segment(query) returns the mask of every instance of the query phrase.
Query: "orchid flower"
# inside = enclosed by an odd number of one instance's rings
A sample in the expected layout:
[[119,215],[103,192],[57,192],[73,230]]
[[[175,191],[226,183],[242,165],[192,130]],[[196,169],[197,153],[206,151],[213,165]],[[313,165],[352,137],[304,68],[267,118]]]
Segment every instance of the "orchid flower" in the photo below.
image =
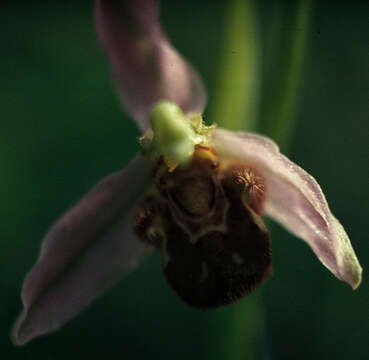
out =
[[307,242],[321,262],[338,278],[357,288],[361,280],[361,268],[344,229],[331,212],[320,186],[312,176],[279,152],[278,146],[271,140],[255,133],[235,132],[213,126],[205,126],[201,116],[206,103],[206,94],[199,76],[171,45],[160,26],[157,0],[118,1],[96,0],[96,26],[100,41],[112,64],[120,93],[126,108],[143,132],[140,142],[142,150],[125,168],[103,179],[60,219],[52,227],[44,238],[39,258],[25,279],[22,290],[23,310],[13,328],[13,341],[20,346],[36,337],[56,330],[83,310],[90,302],[103,294],[127,273],[133,270],[153,248],[161,251],[164,274],[179,297],[192,306],[206,308],[229,304],[254,290],[271,273],[271,255],[269,235],[263,221],[263,215],[271,217],[297,237]]

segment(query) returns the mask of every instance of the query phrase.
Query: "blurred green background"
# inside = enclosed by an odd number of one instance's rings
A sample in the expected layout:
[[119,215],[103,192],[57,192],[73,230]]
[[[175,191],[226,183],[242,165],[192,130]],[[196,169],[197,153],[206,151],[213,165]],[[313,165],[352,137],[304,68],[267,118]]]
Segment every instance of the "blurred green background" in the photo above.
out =
[[[37,258],[41,239],[52,222],[103,176],[124,166],[138,149],[136,138],[140,133],[118,104],[108,63],[97,44],[93,24],[93,1],[62,1],[58,2],[30,1],[4,2],[0,4],[1,40],[0,73],[0,197],[2,203],[0,221],[0,355],[2,359],[79,359],[85,356],[89,358],[182,359],[231,359],[229,347],[236,341],[248,343],[248,331],[231,334],[237,306],[204,312],[190,309],[178,299],[161,274],[159,254],[155,254],[104,297],[59,331],[47,337],[38,339],[23,348],[16,348],[9,342],[9,329],[21,307],[19,292],[24,275]],[[276,225],[272,224],[274,275],[255,294],[243,299],[242,303],[256,303],[262,314],[262,328],[255,337],[260,350],[253,359],[366,359],[369,337],[369,286],[366,277],[369,253],[368,231],[369,197],[368,179],[369,89],[369,3],[365,1],[317,1],[312,4],[309,29],[300,29],[290,25],[288,16],[280,17],[281,23],[273,22],[276,10],[286,15],[294,2],[258,1],[257,12],[262,52],[260,65],[264,75],[262,102],[263,110],[269,106],[270,89],[285,70],[278,62],[278,51],[284,53],[283,41],[299,31],[307,31],[306,52],[299,90],[299,100],[294,117],[294,133],[290,143],[289,156],[317,178],[329,200],[332,210],[345,226],[364,269],[364,281],[355,293],[345,284],[335,279],[317,260],[308,246]],[[215,107],[212,99],[217,79],[226,1],[168,1],[162,1],[162,21],[173,43],[197,68],[202,75],[209,91],[209,108]]]

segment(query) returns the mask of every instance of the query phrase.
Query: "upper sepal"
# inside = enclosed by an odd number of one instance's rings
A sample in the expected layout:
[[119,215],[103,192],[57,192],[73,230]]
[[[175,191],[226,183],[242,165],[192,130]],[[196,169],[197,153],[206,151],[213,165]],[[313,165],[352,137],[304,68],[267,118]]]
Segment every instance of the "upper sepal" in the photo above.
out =
[[105,50],[112,64],[118,87],[128,111],[138,123],[142,130],[146,131],[149,127],[149,111],[154,104],[161,100],[171,101],[179,106],[184,113],[202,113],[206,103],[206,92],[199,76],[189,63],[185,61],[171,45],[161,28],[159,21],[159,10],[158,1],[152,0],[96,0],[95,13],[96,28],[102,46]]
[[241,160],[257,168],[262,174],[265,180],[266,188],[265,213],[273,218],[295,235],[305,240],[311,247],[322,263],[338,278],[348,282],[354,290],[360,285],[362,270],[345,230],[331,212],[321,188],[314,178],[301,168],[279,152],[278,146],[271,140],[263,136],[251,133],[234,132],[221,129],[216,129],[213,134],[214,146],[220,158]]
[[150,175],[144,159],[139,155],[124,169],[105,178],[94,187],[50,229],[43,241],[39,258],[37,262],[25,278],[22,289],[23,310],[13,327],[12,340],[17,345],[22,345],[36,337],[56,330],[76,315],[94,299],[101,295],[112,286],[126,273],[133,269],[147,252],[147,247],[137,240],[132,232],[132,212],[135,202],[147,188],[150,181]]

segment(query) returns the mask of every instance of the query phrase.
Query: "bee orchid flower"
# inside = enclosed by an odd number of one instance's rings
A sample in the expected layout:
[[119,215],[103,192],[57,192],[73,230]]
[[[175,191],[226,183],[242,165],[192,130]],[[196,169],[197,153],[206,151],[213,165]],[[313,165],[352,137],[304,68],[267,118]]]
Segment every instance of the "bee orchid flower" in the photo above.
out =
[[271,140],[255,133],[235,132],[203,124],[201,115],[206,103],[206,94],[199,76],[170,44],[159,23],[158,1],[153,0],[96,0],[95,9],[96,28],[101,43],[112,65],[120,94],[126,108],[143,132],[140,142],[142,150],[125,168],[105,178],[92,188],[82,199],[54,224],[43,240],[39,258],[25,279],[22,290],[23,310],[14,326],[12,336],[15,344],[22,345],[34,338],[58,329],[111,287],[126,274],[135,268],[152,248],[161,251],[163,272],[171,286],[187,304],[200,308],[210,308],[231,303],[255,289],[271,273],[271,252],[269,234],[263,222],[263,215],[270,216],[297,237],[307,242],[321,262],[338,278],[345,281],[355,289],[361,282],[361,268],[344,229],[331,212],[321,188],[312,176],[279,152],[278,146]]

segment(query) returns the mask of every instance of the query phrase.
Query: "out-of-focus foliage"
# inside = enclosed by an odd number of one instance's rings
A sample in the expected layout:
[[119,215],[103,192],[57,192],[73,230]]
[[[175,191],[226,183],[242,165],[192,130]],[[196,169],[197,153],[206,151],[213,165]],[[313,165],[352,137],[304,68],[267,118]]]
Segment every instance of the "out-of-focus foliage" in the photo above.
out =
[[[230,343],[228,326],[234,313],[232,307],[206,312],[190,309],[180,302],[161,274],[159,255],[154,255],[136,272],[132,274],[75,320],[55,334],[37,340],[24,348],[14,348],[8,337],[10,327],[21,306],[19,296],[21,283],[26,272],[36,259],[41,238],[51,223],[101,177],[123,166],[138,148],[136,141],[139,132],[122,112],[114,92],[108,64],[97,44],[93,28],[92,1],[37,2],[3,2],[0,6],[1,32],[0,81],[0,195],[1,199],[0,286],[0,354],[5,359],[68,359],[112,357],[166,359],[223,359]],[[365,274],[368,267],[367,215],[369,208],[367,135],[369,131],[367,100],[369,79],[368,14],[369,6],[366,1],[334,2],[318,2],[313,6],[303,75],[300,86],[300,101],[296,114],[295,133],[291,143],[290,156],[319,180],[330,202],[333,211],[345,226],[364,268],[364,282],[355,293],[321,266],[307,246],[276,226],[271,227],[274,257],[274,275],[256,295],[263,300],[264,330],[260,346],[275,359],[365,359],[367,355],[369,289]],[[224,10],[223,2],[199,1],[174,2],[162,1],[162,20],[174,44],[198,69],[208,86],[210,106],[214,89]],[[258,6],[263,47],[262,64],[265,74],[272,69],[276,75],[281,71],[271,47],[300,29],[287,26],[283,22],[272,26],[273,12],[290,5],[261,0]],[[253,296],[242,301],[254,301]]]

